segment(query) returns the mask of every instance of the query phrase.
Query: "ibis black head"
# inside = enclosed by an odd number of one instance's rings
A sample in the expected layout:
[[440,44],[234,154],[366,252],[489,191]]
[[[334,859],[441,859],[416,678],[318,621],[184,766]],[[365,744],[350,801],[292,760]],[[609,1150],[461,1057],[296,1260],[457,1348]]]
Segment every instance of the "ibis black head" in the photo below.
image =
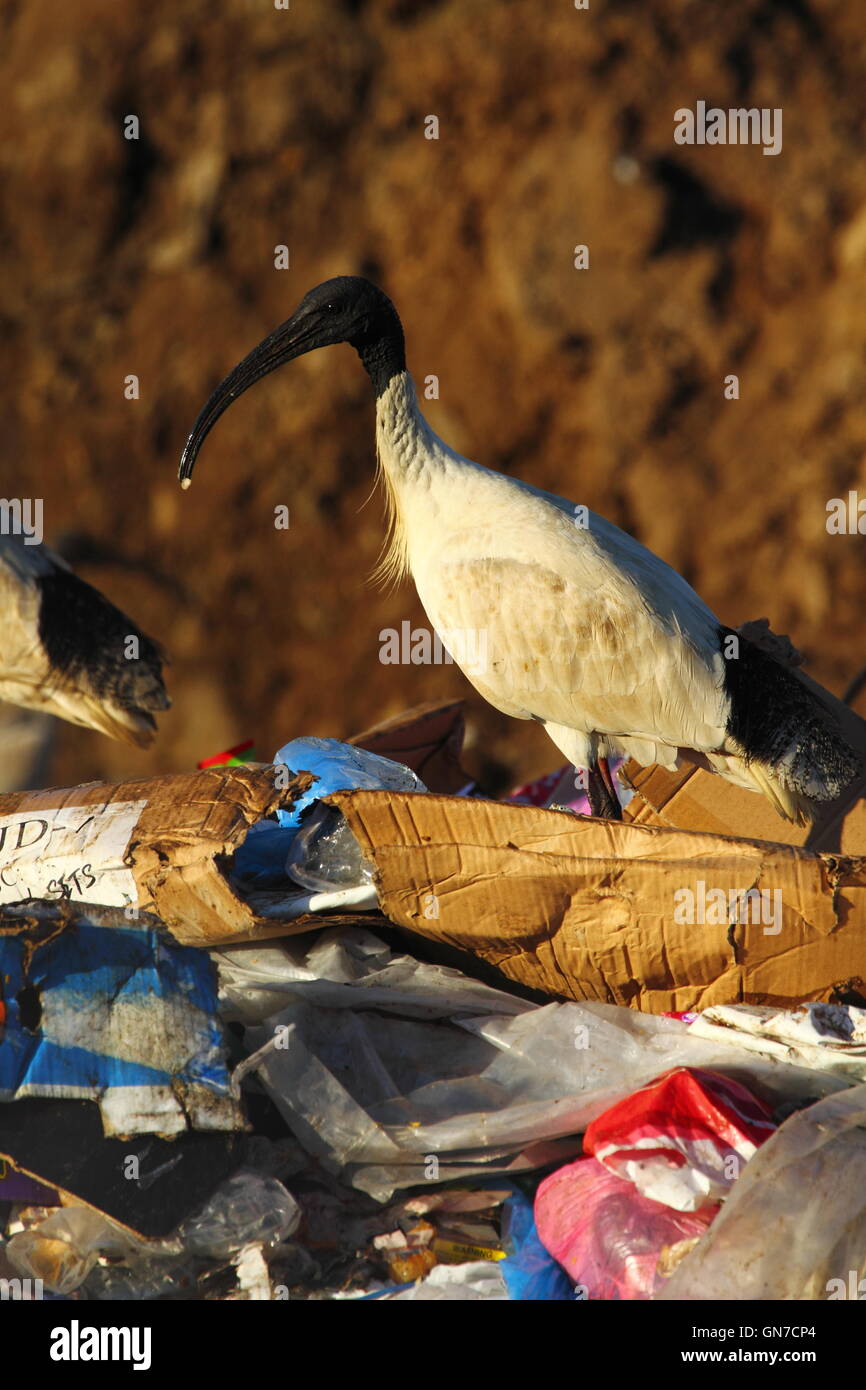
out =
[[362,277],[342,276],[324,282],[308,292],[292,316],[251,351],[218,386],[199,414],[182,454],[179,476],[183,486],[188,486],[197,456],[208,433],[227,407],[256,382],[285,363],[317,348],[346,341],[356,348],[372,381],[377,397],[382,394],[393,377],[405,368],[404,342],[401,324],[393,304],[378,287]]

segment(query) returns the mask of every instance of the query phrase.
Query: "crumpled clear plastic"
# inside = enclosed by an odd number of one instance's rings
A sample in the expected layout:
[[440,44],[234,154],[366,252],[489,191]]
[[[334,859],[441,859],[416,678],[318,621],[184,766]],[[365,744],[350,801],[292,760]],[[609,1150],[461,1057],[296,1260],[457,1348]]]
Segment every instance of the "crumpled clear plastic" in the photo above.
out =
[[333,791],[357,788],[380,789],[425,793],[428,789],[418,776],[403,764],[334,739],[300,737],[283,746],[274,757],[274,765],[312,773],[317,780],[299,796],[290,810],[278,809],[276,820],[256,823],[234,854],[234,873],[256,888],[278,887],[288,875],[294,882],[314,893],[372,885],[373,871],[339,809],[315,803]]
[[71,1293],[83,1283],[102,1254],[121,1259],[133,1257],[145,1243],[125,1234],[121,1228],[100,1213],[85,1207],[72,1206],[59,1209],[37,1224],[12,1236],[5,1246],[5,1253],[10,1263],[21,1275],[42,1279],[45,1289],[64,1295]]
[[70,1294],[85,1282],[102,1256],[118,1261],[114,1276],[95,1280],[94,1290],[104,1289],[103,1297],[140,1296],[117,1293],[118,1287],[133,1289],[144,1286],[166,1292],[184,1286],[191,1277],[191,1260],[231,1258],[249,1244],[272,1247],[291,1235],[300,1223],[300,1207],[277,1179],[249,1171],[240,1171],[223,1183],[197,1213],[185,1221],[172,1236],[159,1242],[138,1238],[98,1211],[79,1206],[63,1207],[29,1229],[12,1236],[4,1249],[11,1263],[21,1274],[42,1278],[45,1288],[60,1294]]
[[356,888],[373,883],[373,867],[364,857],[357,841],[340,809],[327,805],[322,805],[311,812],[295,837],[285,861],[286,872],[296,883],[312,892],[325,892],[331,889]]
[[277,1179],[252,1172],[240,1172],[228,1179],[220,1186],[200,1212],[183,1223],[178,1232],[178,1238],[185,1250],[194,1255],[208,1257],[229,1257],[250,1244],[273,1246],[286,1239],[297,1229],[302,1214],[296,1201]]
[[430,1181],[520,1171],[572,1156],[589,1122],[640,1086],[676,1066],[699,1066],[721,1071],[774,1103],[797,1102],[841,1088],[844,1080],[692,1036],[686,1024],[604,1004],[552,1003],[507,1016],[456,1017],[429,1021],[353,1009],[318,1007],[296,1000],[244,1035],[252,1054],[233,1073],[237,1085],[248,1072],[256,1072],[298,1141],[331,1172],[383,1202],[399,1187]]
[[[343,815],[336,806],[320,805],[303,816],[304,803],[302,799],[290,812],[278,812],[279,817],[303,815],[299,829],[288,851],[285,868],[292,880],[313,892],[362,887],[373,882],[373,867],[363,856],[359,845]],[[311,789],[317,799],[334,790],[349,788],[383,789],[422,793],[428,791],[423,782],[405,765],[336,741],[309,738],[296,740],[279,751],[275,760],[313,772],[319,779]]]
[[394,952],[372,932],[356,927],[327,929],[311,939],[308,935],[276,941],[240,943],[209,952],[218,969],[221,1013],[228,1020],[257,1024],[295,1000],[327,1007],[378,1011],[428,1019],[495,1014],[506,1016],[530,1011],[535,1007],[519,997],[480,982],[455,969]]
[[296,826],[301,823],[304,812],[317,800],[331,792],[351,788],[382,789],[426,793],[427,787],[414,772],[403,764],[334,739],[299,737],[280,747],[274,758],[274,764],[287,766],[292,772],[309,771],[318,779],[306,792],[301,794],[291,810],[276,812],[281,826]]

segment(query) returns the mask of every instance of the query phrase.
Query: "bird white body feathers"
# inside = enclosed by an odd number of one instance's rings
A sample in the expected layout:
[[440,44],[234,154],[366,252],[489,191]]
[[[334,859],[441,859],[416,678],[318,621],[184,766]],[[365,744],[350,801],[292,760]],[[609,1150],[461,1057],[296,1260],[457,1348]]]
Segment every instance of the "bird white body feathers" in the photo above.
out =
[[410,374],[398,374],[377,402],[377,451],[392,521],[390,546],[379,572],[393,576],[410,571],[429,621],[448,647],[447,633],[474,634],[473,651],[485,653],[483,662],[463,663],[457,650],[450,653],[483,698],[511,717],[542,720],[554,744],[579,768],[613,752],[675,768],[679,749],[699,752],[728,779],[770,796],[783,815],[797,813],[789,792],[767,788],[726,731],[728,709],[718,619],[681,576],[641,544],[602,517],[580,510],[569,502],[459,456],[437,436],[421,415]]

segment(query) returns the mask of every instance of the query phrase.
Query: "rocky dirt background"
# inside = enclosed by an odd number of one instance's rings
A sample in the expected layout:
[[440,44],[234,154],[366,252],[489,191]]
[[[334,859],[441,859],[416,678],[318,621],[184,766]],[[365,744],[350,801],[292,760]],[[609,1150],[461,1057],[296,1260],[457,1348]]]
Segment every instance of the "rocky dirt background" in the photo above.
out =
[[[866,659],[862,614],[865,539],[826,533],[826,500],[866,486],[866,10],[838,0],[592,0],[589,12],[536,0],[294,0],[282,11],[269,0],[76,0],[3,0],[0,4],[0,379],[3,393],[0,492],[45,498],[46,540],[62,543],[78,568],[170,649],[172,709],[151,752],[140,752],[66,726],[59,730],[51,781],[138,776],[179,768],[250,736],[262,758],[299,733],[345,736],[417,701],[472,692],[455,667],[381,666],[379,630],[425,619],[411,587],[384,593],[368,585],[384,529],[373,482],[373,408],[367,381],[349,347],[308,356],[247,394],[210,437],[188,495],[176,485],[177,456],[211,387],[322,278],[341,272],[371,274],[394,296],[406,326],[410,368],[440,377],[440,398],[427,406],[433,427],[461,452],[603,512],[679,568],[728,624],[765,615],[806,652],[811,672],[838,692]],[[508,721],[472,697],[470,762],[494,784],[548,770],[561,760],[539,729]],[[783,108],[783,149],[676,146],[673,111],[696,103]],[[723,398],[726,374],[739,374],[741,400]],[[575,244],[590,246],[590,269],[573,269]],[[126,375],[140,377],[140,400],[124,399]],[[289,531],[272,526],[277,505],[290,506]],[[275,245],[289,247],[290,269],[274,268]],[[425,116],[439,117],[439,140],[424,139]],[[139,140],[123,138],[127,115],[139,117]]]

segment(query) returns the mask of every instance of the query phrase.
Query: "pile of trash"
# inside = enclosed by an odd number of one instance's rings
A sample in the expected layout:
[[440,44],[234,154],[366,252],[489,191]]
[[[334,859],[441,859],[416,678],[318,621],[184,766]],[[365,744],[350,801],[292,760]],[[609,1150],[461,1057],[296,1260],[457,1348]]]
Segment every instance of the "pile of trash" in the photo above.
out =
[[[460,766],[461,709],[452,705],[415,710],[352,741],[296,738],[267,766],[227,760],[175,778],[0,796],[0,1230],[0,1276],[15,1296],[75,1300],[482,1299],[508,1300],[785,1299],[848,1297],[866,1246],[866,1023],[854,973],[840,964],[862,951],[860,864],[806,848],[663,826],[617,823],[588,820],[579,775],[567,768],[498,802],[482,796]],[[739,883],[784,892],[779,917],[733,911],[718,922],[677,923],[672,895],[703,874],[705,893]]]

